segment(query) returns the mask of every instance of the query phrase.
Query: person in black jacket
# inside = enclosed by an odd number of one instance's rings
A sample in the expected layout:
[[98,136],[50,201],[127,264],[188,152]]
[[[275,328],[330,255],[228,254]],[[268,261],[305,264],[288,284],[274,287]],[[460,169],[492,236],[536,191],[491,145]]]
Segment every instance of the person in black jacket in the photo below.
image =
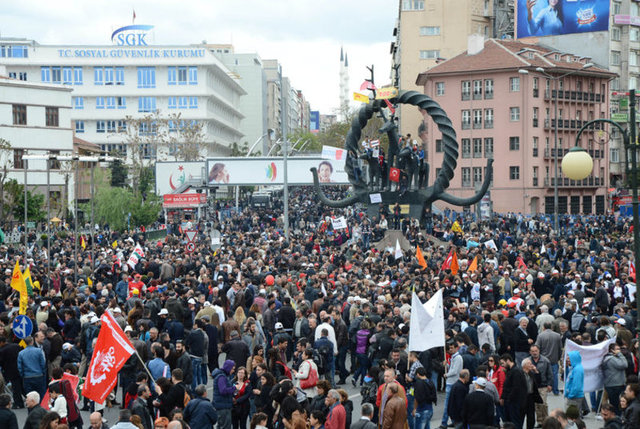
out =
[[18,408],[24,408],[24,403],[22,397],[23,393],[22,380],[19,373],[17,364],[19,351],[21,351],[21,347],[15,343],[7,343],[6,337],[0,335],[0,365],[6,383],[11,383],[13,392],[14,406]]
[[182,375],[183,380],[186,385],[191,385],[193,378],[193,373],[192,360],[188,352],[186,351],[185,346],[182,340],[178,340],[176,343],[176,360],[175,365],[173,369],[181,369]]
[[478,377],[474,382],[476,389],[475,391],[467,395],[463,403],[462,410],[462,418],[463,426],[471,429],[478,428],[478,429],[493,425],[494,421],[494,405],[493,400],[490,395],[484,392],[484,388],[488,385],[485,377]]
[[212,403],[207,398],[207,389],[205,385],[201,384],[194,389],[195,396],[187,405],[184,410],[184,417],[187,423],[193,428],[212,429],[218,418],[217,413]]
[[470,378],[469,371],[465,369],[460,371],[459,378],[453,385],[450,393],[447,412],[452,421],[456,427],[462,423],[463,419],[462,411],[464,402],[469,390],[469,382]]
[[146,384],[141,384],[138,388],[138,396],[133,402],[131,406],[131,413],[134,415],[138,415],[141,419],[144,429],[153,429],[153,424],[147,401],[151,396],[151,392],[149,388]]
[[181,368],[177,368],[172,371],[171,376],[171,380],[173,384],[169,390],[167,394],[166,403],[168,409],[173,410],[174,408],[178,408],[182,409],[184,406],[185,392],[187,392],[187,388],[183,380],[184,377]]
[[506,369],[506,376],[500,401],[500,404],[504,406],[505,415],[504,420],[513,423],[517,429],[522,429],[522,425],[524,420],[523,412],[527,399],[527,383],[524,372],[516,366],[513,358],[510,354],[506,353],[501,356],[500,361],[501,366]]
[[27,394],[26,399],[26,404],[28,411],[28,415],[24,425],[22,429],[38,429],[41,421],[43,417],[47,414],[46,410],[40,406],[40,396],[37,392],[33,391]]

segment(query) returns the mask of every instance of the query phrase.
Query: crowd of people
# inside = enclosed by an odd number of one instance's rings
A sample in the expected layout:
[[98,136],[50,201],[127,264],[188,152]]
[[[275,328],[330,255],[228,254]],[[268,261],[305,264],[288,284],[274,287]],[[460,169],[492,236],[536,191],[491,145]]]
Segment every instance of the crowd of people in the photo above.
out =
[[[90,411],[90,428],[234,428],[392,429],[433,427],[434,410],[443,410],[440,428],[533,427],[570,429],[584,427],[584,415],[598,415],[604,428],[640,428],[640,408],[635,271],[630,220],[613,216],[562,216],[559,234],[552,233],[552,223],[545,216],[497,215],[485,221],[463,213],[429,214],[426,227],[390,208],[368,213],[366,206],[335,210],[315,204],[307,187],[291,190],[290,238],[284,235],[281,201],[272,208],[247,207],[236,213],[218,205],[213,215],[192,225],[198,231],[195,250],[187,253],[180,225],[170,225],[166,239],[148,240],[143,232],[103,233],[109,239],[89,244],[74,261],[72,238],[52,240],[50,250],[30,242],[26,256],[20,244],[0,246],[0,266],[6,273],[0,284],[0,367],[0,427],[17,428],[15,408],[29,409],[24,428],[84,428],[81,411]],[[136,350],[120,371],[117,385],[102,405],[79,395],[101,327],[100,316],[109,310]],[[409,336],[413,290],[424,303],[439,290],[443,290],[446,345],[428,350],[410,351]],[[18,295],[10,286],[15,261],[31,271],[34,287],[26,311],[35,328],[21,346],[11,326],[20,309]],[[568,340],[582,346],[610,343],[601,365],[603,383],[594,392],[586,391],[580,352],[563,353]],[[378,244],[395,227],[407,240],[401,257]],[[102,421],[105,407],[121,407],[118,422]],[[566,407],[549,410],[550,395],[564,395]],[[127,257],[139,243],[145,255],[128,267]],[[344,215],[349,228],[333,230],[331,218]],[[213,229],[221,231],[221,245],[212,247],[209,233]],[[442,267],[450,252],[455,252],[459,267]],[[345,190],[327,187],[329,198],[341,198]],[[351,399],[346,387],[360,389],[359,397]],[[427,264],[421,265],[415,254],[418,245]]]

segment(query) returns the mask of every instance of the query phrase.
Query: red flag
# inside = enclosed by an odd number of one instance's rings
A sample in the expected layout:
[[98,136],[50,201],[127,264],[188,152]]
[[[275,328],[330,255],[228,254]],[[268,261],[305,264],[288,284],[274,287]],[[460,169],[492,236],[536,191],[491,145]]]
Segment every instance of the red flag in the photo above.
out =
[[100,319],[102,324],[93,353],[90,364],[82,391],[82,395],[87,398],[91,399],[98,403],[103,403],[117,382],[117,377],[118,373],[135,350],[113,317],[109,312],[105,312]]
[[395,109],[389,100],[386,99],[384,100],[387,106],[393,115],[394,113],[395,115]]
[[518,256],[517,259],[517,265],[518,269],[522,269],[523,270],[527,269],[527,265],[526,264],[521,256]]
[[367,80],[366,80],[361,84],[360,89],[361,91],[369,89],[371,90],[375,90],[377,89],[373,83]]
[[[77,391],[77,387],[79,383],[79,377],[75,375],[65,372],[62,376],[62,380],[68,380],[70,383],[74,398],[74,401],[77,402],[79,398]],[[40,404],[45,410],[49,410],[50,394],[48,388]]]
[[450,250],[450,251],[441,268],[441,271],[443,271],[451,268],[451,264],[453,259],[453,250]]
[[391,181],[395,182],[399,182],[400,178],[400,169],[391,167],[393,168],[390,168],[389,179]]
[[631,261],[629,261],[629,278],[633,279],[634,283],[635,282],[636,276],[636,271],[635,264]]

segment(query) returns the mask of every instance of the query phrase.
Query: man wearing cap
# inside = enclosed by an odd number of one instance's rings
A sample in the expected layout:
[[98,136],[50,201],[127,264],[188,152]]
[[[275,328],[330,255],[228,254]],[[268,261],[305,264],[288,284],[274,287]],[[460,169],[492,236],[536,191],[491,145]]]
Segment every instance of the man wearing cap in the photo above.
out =
[[462,408],[462,419],[463,427],[471,429],[478,429],[493,425],[494,421],[494,402],[490,395],[484,391],[487,384],[487,379],[483,377],[477,377],[474,381],[475,390],[467,395],[464,400]]
[[[213,381],[213,404],[217,411],[218,415],[218,429],[229,429],[232,427],[231,416],[231,410],[233,406],[233,396],[237,388],[231,383],[231,377],[235,370],[235,364],[233,360],[227,359],[224,363],[222,369],[217,369],[212,373]],[[239,362],[246,362],[246,360]]]

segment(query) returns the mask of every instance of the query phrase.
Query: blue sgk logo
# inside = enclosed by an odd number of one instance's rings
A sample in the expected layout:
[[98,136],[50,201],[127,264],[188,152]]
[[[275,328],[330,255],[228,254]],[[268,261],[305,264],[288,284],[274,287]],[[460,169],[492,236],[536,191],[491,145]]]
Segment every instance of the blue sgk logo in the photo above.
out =
[[128,25],[115,30],[112,34],[111,39],[114,44],[121,46],[146,46],[148,45],[145,39],[147,32],[155,27],[152,25]]

